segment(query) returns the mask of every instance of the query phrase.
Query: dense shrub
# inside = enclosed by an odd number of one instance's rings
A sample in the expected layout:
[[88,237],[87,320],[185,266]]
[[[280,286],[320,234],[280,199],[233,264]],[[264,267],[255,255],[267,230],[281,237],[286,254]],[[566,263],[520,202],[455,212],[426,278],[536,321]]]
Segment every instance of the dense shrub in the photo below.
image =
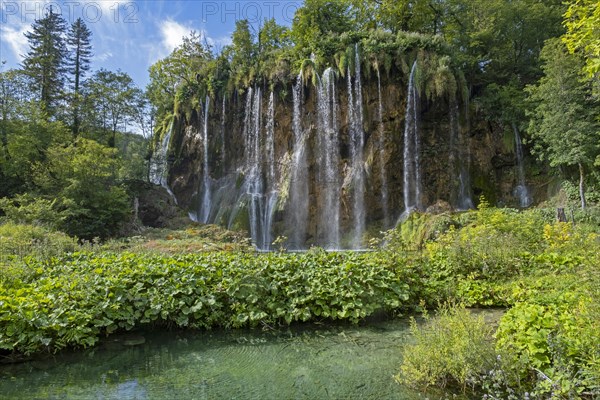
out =
[[27,256],[33,256],[45,258],[62,255],[66,253],[74,251],[77,247],[77,240],[61,232],[56,232],[40,226],[13,223],[13,222],[0,223],[0,260],[8,261]]
[[492,337],[493,328],[485,322],[482,316],[476,316],[461,306],[446,306],[441,308],[437,316],[429,319],[422,327],[413,320],[411,326],[411,331],[414,341],[404,349],[403,360],[399,374],[395,376],[398,381],[412,386],[423,387],[436,386],[441,387],[452,386],[459,387],[463,391],[494,365],[495,355]]
[[591,298],[572,296],[562,296],[562,301],[547,305],[528,303],[521,303],[510,309],[503,318],[497,333],[497,350],[506,356],[503,364],[504,370],[512,370],[514,375],[520,374],[520,382],[527,382],[527,389],[538,398],[580,398],[584,396],[600,395],[600,350],[598,346],[600,339],[600,323],[598,309]]

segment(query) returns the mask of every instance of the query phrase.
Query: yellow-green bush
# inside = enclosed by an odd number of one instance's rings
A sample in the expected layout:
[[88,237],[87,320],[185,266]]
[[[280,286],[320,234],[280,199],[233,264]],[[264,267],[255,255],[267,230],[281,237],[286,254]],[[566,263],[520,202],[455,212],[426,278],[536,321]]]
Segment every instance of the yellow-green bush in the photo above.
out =
[[36,256],[45,258],[55,256],[74,251],[77,247],[77,240],[63,233],[55,231],[39,226],[13,223],[13,222],[0,223],[0,256],[6,261],[10,258],[19,258],[27,256]]
[[493,366],[495,358],[494,346],[492,338],[493,328],[485,322],[482,316],[476,316],[461,306],[446,307],[441,308],[437,316],[428,320],[424,325],[420,326],[413,319],[411,327],[414,342],[405,348],[399,374],[395,375],[398,381],[409,385],[424,388],[431,386],[445,387],[450,386],[458,386],[464,392],[471,383],[477,382],[482,375]]

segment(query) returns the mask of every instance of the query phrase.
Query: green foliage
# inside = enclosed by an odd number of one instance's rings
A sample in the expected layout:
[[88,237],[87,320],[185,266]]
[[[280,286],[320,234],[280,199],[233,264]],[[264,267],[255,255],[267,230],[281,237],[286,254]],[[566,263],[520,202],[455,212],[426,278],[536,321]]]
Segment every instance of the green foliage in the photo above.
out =
[[81,98],[80,94],[81,82],[90,68],[90,64],[92,55],[91,32],[80,17],[71,26],[68,32],[66,42],[70,50],[67,62],[68,66],[68,71],[71,75],[69,80],[73,83],[73,96],[72,100],[73,116],[72,128],[74,135],[79,134],[80,122],[80,108]]
[[66,31],[66,23],[62,16],[53,12],[52,7],[43,18],[35,20],[32,26],[32,31],[25,33],[30,48],[23,60],[23,70],[31,79],[32,83],[31,90],[40,93],[39,98],[42,110],[50,115],[55,113],[55,109],[62,93],[62,87],[65,77],[65,64],[67,53],[66,43],[63,36]]
[[61,213],[61,219],[60,228],[72,235],[84,239],[91,239],[97,237],[104,238],[115,234],[123,222],[127,220],[130,208],[128,197],[123,187],[116,185],[116,175],[118,171],[119,163],[116,149],[103,146],[94,141],[80,138],[73,145],[66,147],[55,147],[49,150],[47,175],[40,179],[40,186],[51,192],[58,193],[57,211]]
[[44,260],[50,257],[56,257],[74,251],[77,247],[77,241],[60,232],[56,232],[40,226],[12,223],[14,222],[5,222],[0,224],[0,268],[3,272],[0,275],[0,281],[6,270],[16,263],[10,260],[15,260],[31,256]]
[[120,330],[128,330],[143,324],[199,328],[217,326],[236,327],[315,320],[347,320],[355,323],[379,310],[395,311],[407,305],[411,291],[405,280],[403,270],[388,258],[378,258],[370,255],[313,252],[305,254],[276,254],[260,255],[237,253],[208,253],[173,257],[110,253],[89,254],[77,253],[61,259],[51,259],[43,264],[33,258],[27,261],[29,275],[18,281],[0,283],[0,349],[9,352],[29,353],[58,350],[68,346],[91,346],[97,342],[99,336]]
[[547,305],[531,303],[520,303],[508,311],[502,319],[497,334],[497,349],[508,356],[505,361],[505,370],[519,366],[517,372],[522,374],[521,378],[526,379],[528,374],[538,377],[531,384],[531,391],[541,398],[553,397],[572,398],[582,398],[584,392],[600,394],[600,390],[597,379],[600,371],[598,364],[599,353],[597,346],[600,335],[600,326],[597,307],[589,297],[564,296],[557,302]]
[[582,62],[580,57],[569,54],[561,41],[557,39],[547,41],[541,56],[544,61],[543,68],[545,75],[536,86],[527,87],[532,108],[528,113],[531,118],[528,131],[535,140],[534,150],[540,160],[547,160],[552,167],[579,166],[580,194],[583,209],[586,204],[583,185],[584,177],[584,167],[591,167],[600,153],[598,142],[598,132],[600,128],[597,119],[599,104],[591,95],[591,85],[587,82],[580,82]]
[[56,199],[51,200],[40,197],[35,197],[29,194],[18,195],[12,198],[0,198],[0,208],[8,220],[16,223],[27,224],[44,225],[50,227],[56,228],[60,221],[55,209]]
[[341,34],[345,32],[352,32],[354,27],[352,19],[349,13],[349,5],[347,0],[338,1],[320,0],[307,0],[302,7],[297,10],[290,33],[292,39],[298,48],[298,52],[306,58],[313,53],[318,55],[323,53],[323,37],[332,34]]
[[600,4],[593,0],[576,0],[568,2],[569,6],[567,11],[564,16],[567,33],[563,36],[563,40],[571,53],[581,53],[585,55],[586,64],[584,69],[590,78],[595,77],[597,78],[600,71],[600,36],[598,35],[597,28],[600,24]]
[[228,52],[231,52],[231,60],[230,65],[233,82],[236,87],[246,88],[250,86],[254,79],[253,61],[255,56],[254,43],[254,39],[250,31],[250,26],[248,20],[240,20],[236,22],[236,27],[232,35],[232,44]]
[[524,213],[509,209],[486,208],[477,212],[475,221],[458,230],[452,228],[436,241],[428,244],[427,248],[431,264],[447,270],[450,275],[457,275],[484,278],[499,278],[520,273],[521,269],[526,266],[525,261],[528,253],[535,250],[540,245],[542,234],[543,218],[534,212]]
[[422,327],[412,319],[411,330],[414,342],[405,346],[400,373],[394,377],[402,383],[422,388],[433,386],[443,387],[452,386],[458,387],[464,392],[471,383],[492,367],[495,359],[495,355],[492,338],[493,330],[491,326],[485,322],[482,316],[476,316],[461,306],[443,306],[436,317],[426,319],[426,323]]
[[[441,233],[428,239],[424,256],[412,260],[420,272],[421,282],[415,295],[427,304],[454,299],[469,305],[509,308],[501,320],[496,335],[496,360],[479,360],[473,368],[481,373],[474,373],[468,380],[476,392],[496,398],[519,399],[529,396],[533,398],[593,398],[600,393],[598,382],[599,370],[598,336],[600,331],[600,291],[597,284],[599,275],[598,230],[594,210],[580,211],[576,217],[577,224],[552,222],[555,210],[530,210],[523,212],[507,209],[496,209],[481,201],[479,210],[454,216],[455,223]],[[421,345],[409,372],[403,371],[400,378],[418,385],[447,385],[449,377],[444,375],[456,354],[450,350],[441,350],[422,339],[426,333],[419,331],[414,334]],[[444,354],[435,358],[427,351]],[[439,343],[452,342],[449,338]],[[479,341],[485,336],[478,334]]]
[[41,113],[37,104],[29,103],[23,112],[21,121],[12,121],[7,130],[6,135],[5,154],[6,162],[3,168],[3,172],[9,182],[14,183],[10,195],[28,190],[35,190],[37,177],[42,171],[47,158],[48,149],[53,146],[61,146],[68,142],[71,136],[65,125],[60,122],[48,121],[45,115]]
[[126,122],[132,122],[136,114],[136,110],[139,106],[142,93],[136,86],[129,75],[120,71],[116,72],[100,69],[91,78],[87,80],[83,89],[84,95],[84,127],[88,137],[112,147],[116,147],[116,138],[117,132]]

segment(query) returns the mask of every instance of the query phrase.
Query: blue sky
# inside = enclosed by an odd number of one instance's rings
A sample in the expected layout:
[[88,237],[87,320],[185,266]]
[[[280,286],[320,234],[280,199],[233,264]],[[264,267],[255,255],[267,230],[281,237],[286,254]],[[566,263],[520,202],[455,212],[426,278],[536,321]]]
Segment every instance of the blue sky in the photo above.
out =
[[302,0],[258,1],[170,1],[66,0],[55,1],[47,0],[34,1],[0,0],[0,61],[7,61],[2,70],[17,67],[29,47],[23,33],[29,30],[34,19],[41,18],[51,5],[54,11],[58,10],[69,23],[81,17],[92,32],[94,52],[92,68],[120,69],[130,74],[141,88],[148,84],[148,67],[171,52],[192,29],[198,32],[217,50],[230,43],[230,37],[237,19],[248,19],[256,29],[265,18],[275,17],[279,24],[290,25],[295,12],[302,4]]

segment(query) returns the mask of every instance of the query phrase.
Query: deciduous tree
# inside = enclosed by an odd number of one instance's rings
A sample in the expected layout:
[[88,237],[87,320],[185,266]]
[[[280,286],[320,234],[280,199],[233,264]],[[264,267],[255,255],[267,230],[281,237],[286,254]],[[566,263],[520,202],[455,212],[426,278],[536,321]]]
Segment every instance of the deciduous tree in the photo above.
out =
[[530,118],[529,133],[534,139],[534,150],[540,160],[547,160],[553,167],[566,166],[578,167],[579,175],[579,189],[582,209],[586,207],[585,188],[585,169],[591,167],[600,150],[600,126],[596,118],[600,111],[599,103],[591,96],[591,84],[581,80],[582,59],[569,53],[560,39],[553,39],[548,41],[542,52],[541,57],[544,62],[543,69],[544,75],[536,86],[529,86],[528,90],[533,107],[529,114]]

